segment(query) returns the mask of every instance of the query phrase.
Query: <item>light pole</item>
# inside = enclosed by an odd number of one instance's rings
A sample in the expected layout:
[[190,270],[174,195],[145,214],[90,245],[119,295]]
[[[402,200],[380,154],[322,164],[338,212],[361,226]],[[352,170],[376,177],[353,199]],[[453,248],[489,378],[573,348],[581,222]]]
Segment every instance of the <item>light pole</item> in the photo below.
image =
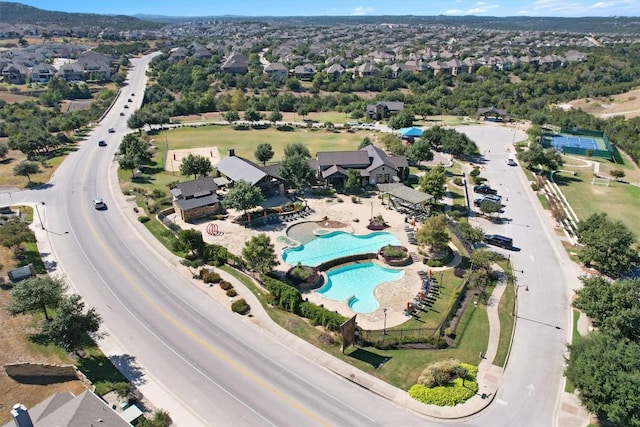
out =
[[383,322],[383,341],[386,334],[386,322],[387,312],[387,308],[383,308],[384,321]]
[[[36,212],[41,225],[41,229],[44,230],[45,230],[45,227],[39,212],[38,208],[38,204],[36,204],[35,207]],[[41,203],[44,204],[44,202]]]

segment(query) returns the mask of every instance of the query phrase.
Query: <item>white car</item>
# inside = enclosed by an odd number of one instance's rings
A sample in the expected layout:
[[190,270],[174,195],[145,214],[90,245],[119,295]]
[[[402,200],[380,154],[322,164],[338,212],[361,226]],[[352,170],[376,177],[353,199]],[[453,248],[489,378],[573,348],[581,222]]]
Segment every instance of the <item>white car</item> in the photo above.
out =
[[97,198],[93,200],[93,202],[94,208],[97,210],[101,210],[106,209],[106,205],[103,200],[102,198]]

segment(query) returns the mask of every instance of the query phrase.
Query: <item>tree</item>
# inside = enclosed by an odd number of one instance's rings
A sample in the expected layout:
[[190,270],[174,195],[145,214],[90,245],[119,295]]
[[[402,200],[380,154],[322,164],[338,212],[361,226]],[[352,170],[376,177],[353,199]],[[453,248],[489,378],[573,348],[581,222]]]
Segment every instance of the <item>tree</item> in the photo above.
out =
[[246,242],[245,246],[242,250],[242,255],[248,267],[252,270],[262,274],[267,273],[280,263],[276,258],[275,249],[269,237],[265,233],[261,233]]
[[196,180],[199,175],[203,177],[207,176],[213,169],[211,162],[209,159],[201,155],[189,154],[183,158],[180,167],[180,172],[184,175],[188,176],[193,175]]
[[40,171],[39,165],[37,163],[29,161],[22,161],[13,168],[13,172],[15,176],[26,176],[29,183],[32,183],[30,176],[39,173]]
[[617,277],[633,268],[637,263],[637,257],[631,247],[636,241],[635,235],[627,229],[621,221],[611,221],[606,213],[596,213],[578,224],[577,234],[579,243],[585,245],[578,254],[578,258],[587,265],[593,265],[599,272],[613,277]]
[[264,199],[263,195],[259,188],[253,186],[249,181],[239,180],[234,183],[234,185],[228,192],[226,196],[223,200],[223,205],[227,208],[242,210],[245,214],[248,209],[251,209],[259,205]]
[[560,153],[553,148],[544,149],[538,142],[531,142],[529,146],[528,150],[521,152],[519,156],[520,160],[527,163],[530,166],[536,166],[540,165],[544,167],[547,167],[552,170],[557,170],[564,162]]
[[405,155],[411,160],[416,162],[427,161],[433,160],[434,156],[430,144],[427,140],[423,138],[419,138],[410,145],[405,152]]
[[7,144],[5,143],[0,143],[0,160],[4,160],[8,154],[9,148]]
[[266,165],[266,162],[272,159],[275,153],[274,152],[271,144],[267,143],[260,143],[256,148],[254,155],[256,159]]
[[296,154],[299,154],[307,158],[311,157],[309,150],[303,143],[290,143],[285,146],[284,151],[284,156],[292,156]]
[[450,240],[450,237],[447,231],[447,218],[443,215],[434,215],[425,220],[415,236],[419,243],[430,246],[432,251],[436,251],[444,249],[448,244]]
[[38,335],[38,339],[57,345],[68,351],[73,351],[80,347],[86,341],[87,333],[95,332],[99,329],[101,318],[94,308],[89,308],[86,312],[84,311],[85,305],[80,296],[75,294],[63,298],[60,304],[56,315],[53,320],[45,324]]
[[367,136],[365,136],[359,144],[357,148],[359,150],[371,144],[371,139]]
[[605,332],[618,333],[625,337],[636,341],[640,341],[640,280],[634,279],[629,279],[610,282],[599,276],[588,277],[584,275],[581,279],[583,287],[577,291],[573,305],[585,313],[593,322],[596,327]]
[[589,411],[620,426],[640,426],[640,373],[640,343],[603,332],[594,332],[569,346],[570,354],[565,372],[567,379],[578,389],[581,402]]
[[283,116],[281,112],[277,109],[272,111],[271,112],[268,117],[268,120],[273,123],[275,123],[282,120]]
[[354,194],[359,192],[361,188],[361,176],[359,171],[355,169],[349,169],[347,179],[345,185],[345,192]]
[[504,258],[503,256],[493,251],[486,249],[480,249],[474,251],[471,255],[471,259],[472,269],[483,269],[488,272],[492,271],[492,264]]
[[502,205],[489,200],[485,200],[480,203],[479,208],[482,213],[486,215],[490,215],[495,213],[499,213],[502,209]]
[[280,171],[279,172],[282,178],[292,183],[296,188],[302,188],[311,184],[315,178],[315,171],[310,165],[307,157],[301,154],[292,154],[294,155],[285,156],[281,163]]
[[177,250],[190,252],[197,258],[202,258],[205,247],[205,243],[201,231],[193,229],[182,229],[176,234],[173,246]]
[[118,158],[118,164],[120,169],[125,170],[131,170],[132,172],[131,178],[135,177],[134,176],[134,170],[138,167],[138,163],[136,159],[133,155],[120,155]]
[[426,173],[421,177],[419,186],[420,190],[433,196],[431,202],[435,204],[445,195],[446,172],[444,166],[439,164]]
[[12,299],[7,306],[7,311],[13,316],[20,314],[42,311],[47,321],[49,321],[48,309],[58,308],[64,296],[67,286],[63,279],[46,276],[47,277],[33,277],[22,280],[16,283],[11,291]]
[[241,111],[245,110],[246,104],[246,97],[244,92],[240,89],[236,89],[233,94],[232,97],[231,103],[232,107],[235,111]]
[[467,219],[461,219],[458,224],[458,228],[462,237],[470,243],[473,244],[481,242],[483,240],[485,232],[481,227],[475,227],[471,225]]
[[12,248],[15,254],[18,250],[18,249],[22,243],[35,243],[36,239],[33,232],[25,222],[15,219],[7,222],[2,226],[0,228],[0,244],[7,248]]
[[239,120],[241,118],[240,117],[237,111],[233,110],[229,111],[224,114],[224,119],[229,122],[234,122]]
[[297,111],[296,111],[298,115],[302,116],[303,121],[304,121],[306,116],[309,114],[310,110],[306,105],[302,105],[298,107]]
[[414,112],[406,108],[391,117],[388,121],[388,126],[394,129],[398,129],[406,127],[412,127],[415,117]]
[[[613,178],[614,176],[614,179],[619,180],[625,177],[625,175],[626,175],[624,171],[619,169],[612,169],[610,173]],[[0,157],[3,157],[1,155],[0,153]]]
[[244,119],[251,122],[255,122],[261,120],[262,116],[261,113],[260,113],[253,108],[249,107],[248,106],[245,110],[244,115]]

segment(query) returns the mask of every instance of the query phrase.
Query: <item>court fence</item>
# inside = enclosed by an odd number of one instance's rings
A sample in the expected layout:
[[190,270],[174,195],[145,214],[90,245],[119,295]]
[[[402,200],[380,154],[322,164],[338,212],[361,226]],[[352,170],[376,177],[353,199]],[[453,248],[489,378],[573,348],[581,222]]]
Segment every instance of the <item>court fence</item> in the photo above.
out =
[[[593,149],[581,147],[562,146],[562,150],[565,154],[569,154],[608,159],[614,159],[615,150],[604,132],[577,128],[578,127],[561,127],[560,134],[575,136],[579,137],[582,136],[589,137],[595,140],[600,139],[604,142],[606,149],[599,148]],[[553,133],[545,133],[542,138],[543,146],[547,147],[551,145]]]

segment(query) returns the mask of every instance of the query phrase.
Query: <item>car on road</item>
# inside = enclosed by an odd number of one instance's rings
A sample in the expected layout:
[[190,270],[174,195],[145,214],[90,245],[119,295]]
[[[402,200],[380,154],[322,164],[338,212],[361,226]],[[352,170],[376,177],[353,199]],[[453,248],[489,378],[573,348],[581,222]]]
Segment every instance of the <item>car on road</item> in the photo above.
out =
[[475,193],[484,194],[493,194],[493,195],[497,194],[497,190],[492,188],[489,186],[485,184],[478,184],[473,187],[473,189]]
[[509,249],[513,247],[513,240],[510,238],[502,235],[496,234],[486,234],[483,239],[485,243],[500,247],[502,248]]
[[133,102],[132,99],[131,100],[129,97],[128,102]]
[[93,200],[93,202],[94,208],[97,210],[102,210],[106,209],[106,205],[103,200],[102,198],[97,198]]
[[482,197],[474,199],[474,206],[479,206],[483,203],[487,202],[497,204],[501,204],[502,197],[498,195],[492,194],[488,194]]
[[107,146],[107,144],[105,140],[99,140],[98,142],[98,146],[103,147]]
[[126,114],[124,112],[120,112],[120,116],[124,116]]
[[517,166],[517,164],[513,158],[509,157],[506,160],[507,165],[510,166]]
[[110,133],[115,133],[115,129],[113,128],[109,128],[108,131]]

